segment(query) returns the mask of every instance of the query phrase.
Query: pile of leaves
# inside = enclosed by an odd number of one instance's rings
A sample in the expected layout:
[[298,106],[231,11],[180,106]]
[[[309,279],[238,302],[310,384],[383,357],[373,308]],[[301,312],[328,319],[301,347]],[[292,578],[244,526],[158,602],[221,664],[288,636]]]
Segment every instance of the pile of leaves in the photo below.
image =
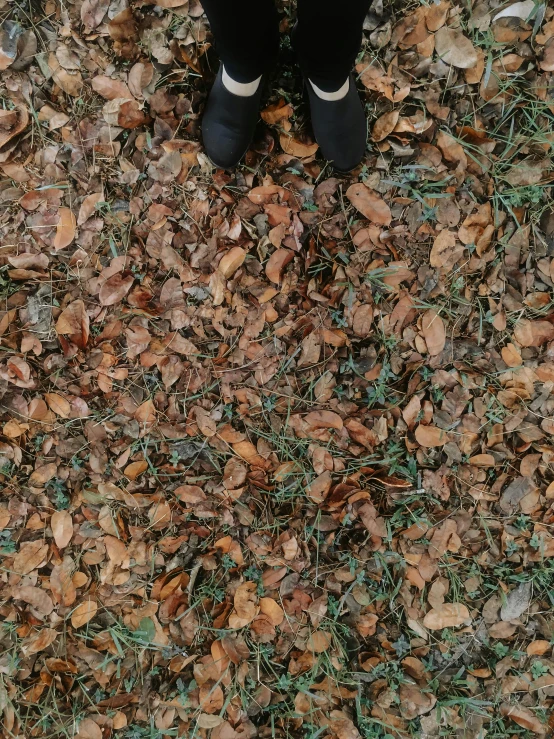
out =
[[551,192],[554,126],[554,7],[542,0],[372,4],[356,69],[370,124],[364,164],[349,176],[337,176],[319,156],[288,41],[295,10],[292,0],[279,0],[283,54],[252,148],[232,174],[212,167],[199,137],[202,109],[217,65],[209,27],[198,0],[0,1],[0,298],[0,482],[1,625],[0,707],[3,736],[89,739],[298,737],[332,739],[547,737],[554,694],[554,215]]

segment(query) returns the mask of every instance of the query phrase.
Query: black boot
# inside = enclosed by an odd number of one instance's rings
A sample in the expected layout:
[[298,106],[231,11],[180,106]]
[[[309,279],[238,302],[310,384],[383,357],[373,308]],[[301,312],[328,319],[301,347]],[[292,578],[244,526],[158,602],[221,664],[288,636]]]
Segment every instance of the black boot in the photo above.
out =
[[349,88],[347,94],[338,101],[326,101],[319,97],[314,90],[309,79],[305,80],[310,102],[312,125],[316,140],[320,147],[322,155],[328,160],[332,162],[337,171],[347,173],[359,165],[364,155],[367,139],[367,122],[364,110],[356,86],[353,74],[349,78]]
[[260,101],[263,88],[263,78],[259,83],[257,91],[252,96],[239,96],[228,91],[222,82],[223,64],[221,65],[204,110],[202,125],[202,136],[206,152],[216,166],[226,169],[235,167],[248,149],[254,134],[255,128],[259,118]]

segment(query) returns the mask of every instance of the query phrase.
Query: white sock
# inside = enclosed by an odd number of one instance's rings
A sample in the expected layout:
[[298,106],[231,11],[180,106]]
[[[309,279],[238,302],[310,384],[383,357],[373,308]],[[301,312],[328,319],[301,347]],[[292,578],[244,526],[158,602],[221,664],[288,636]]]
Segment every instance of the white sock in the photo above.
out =
[[247,97],[254,95],[258,89],[262,76],[251,82],[247,83],[241,83],[234,80],[230,77],[223,66],[222,81],[226,89],[233,94],[238,96]]
[[333,92],[326,92],[317,87],[310,79],[310,84],[311,84],[315,92],[318,97],[325,101],[338,101],[346,96],[349,90],[350,78],[348,78],[345,82],[337,91]]

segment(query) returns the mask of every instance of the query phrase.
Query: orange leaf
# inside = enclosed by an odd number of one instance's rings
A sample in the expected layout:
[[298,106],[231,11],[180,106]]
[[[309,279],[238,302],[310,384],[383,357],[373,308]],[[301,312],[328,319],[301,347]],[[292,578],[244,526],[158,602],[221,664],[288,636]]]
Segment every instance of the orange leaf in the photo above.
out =
[[379,142],[385,139],[389,134],[393,132],[398,121],[400,113],[400,111],[395,111],[393,110],[379,117],[373,126],[372,137],[374,141]]
[[79,628],[93,619],[97,612],[98,606],[96,602],[91,600],[87,600],[76,607],[71,615],[71,622],[74,628]]
[[448,442],[448,436],[447,432],[434,426],[419,425],[415,431],[415,438],[420,445],[424,447],[435,447],[442,446]]
[[284,618],[284,611],[278,603],[274,599],[267,597],[262,597],[260,600],[260,612],[268,617],[274,626],[279,626],[282,622]]
[[391,222],[392,218],[391,212],[389,207],[381,197],[374,191],[365,186],[363,183],[355,183],[348,188],[346,194],[352,205],[368,219],[376,224],[388,226]]
[[319,147],[317,143],[306,143],[283,132],[280,136],[280,143],[284,152],[290,155],[300,158],[305,158],[313,156]]
[[136,461],[131,463],[124,469],[124,473],[129,480],[134,480],[148,468],[148,465],[146,461]]
[[66,419],[70,417],[71,407],[70,403],[62,396],[56,393],[46,393],[44,397],[50,409],[57,415]]
[[246,251],[240,247],[236,246],[227,251],[219,263],[218,267],[224,277],[228,279],[233,276],[236,271],[237,271],[244,261],[246,257]]
[[444,628],[449,628],[458,627],[464,624],[470,617],[468,607],[461,603],[443,603],[440,607],[431,609],[426,615],[423,620],[423,625],[430,630],[440,630]]
[[59,210],[59,220],[56,229],[56,234],[54,238],[53,245],[54,249],[59,250],[69,246],[75,238],[76,226],[76,220],[74,215],[70,209],[62,206]]
[[62,312],[58,318],[56,325],[56,330],[59,335],[69,335],[71,340],[80,348],[84,348],[88,342],[89,334],[89,319],[83,300],[76,300],[69,304]]
[[284,268],[294,257],[294,252],[288,249],[282,248],[278,248],[270,257],[266,265],[265,270],[268,279],[277,284],[281,283],[281,274]]
[[431,356],[437,356],[443,351],[446,340],[446,335],[444,323],[442,319],[434,310],[430,309],[423,315],[422,322],[422,333],[426,343],[428,351]]
[[56,545],[60,549],[62,549],[68,545],[73,535],[73,525],[72,518],[69,512],[65,510],[57,511],[52,515],[50,524]]

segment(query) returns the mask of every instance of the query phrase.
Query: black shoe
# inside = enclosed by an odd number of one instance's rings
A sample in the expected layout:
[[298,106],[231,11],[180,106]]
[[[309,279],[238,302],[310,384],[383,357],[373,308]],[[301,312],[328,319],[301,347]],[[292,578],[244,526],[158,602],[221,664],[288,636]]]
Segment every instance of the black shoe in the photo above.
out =
[[311,111],[312,127],[323,156],[332,163],[337,171],[345,173],[350,171],[359,165],[364,155],[367,139],[367,123],[364,109],[357,90],[353,73],[349,78],[349,91],[342,99],[335,101],[325,101],[316,94],[309,79],[306,78],[305,82],[308,92]]
[[226,169],[235,167],[248,149],[254,134],[255,128],[259,118],[260,101],[263,88],[263,78],[259,84],[258,89],[253,96],[238,96],[228,91],[222,81],[223,66],[221,63],[219,71],[211,91],[204,111],[202,123],[202,136],[206,152],[216,166]]

